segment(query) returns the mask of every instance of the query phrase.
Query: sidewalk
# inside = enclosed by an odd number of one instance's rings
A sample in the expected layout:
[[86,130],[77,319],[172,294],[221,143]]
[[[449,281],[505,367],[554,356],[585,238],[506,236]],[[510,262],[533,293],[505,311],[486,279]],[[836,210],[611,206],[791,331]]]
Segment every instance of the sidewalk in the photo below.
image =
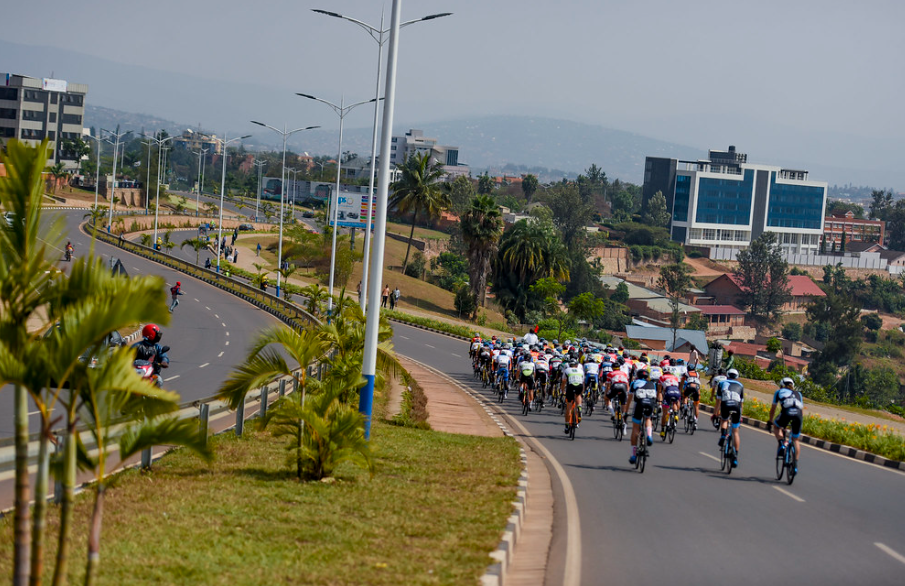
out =
[[[544,461],[529,445],[521,444],[527,457],[527,503],[524,519],[512,558],[505,575],[505,585],[510,586],[534,586],[544,584],[546,580],[547,560],[552,540],[553,512],[554,505],[551,478]],[[403,365],[424,390],[428,400],[428,421],[434,430],[456,433],[499,437],[504,435],[501,429],[477,401],[455,385],[408,358],[399,356]]]

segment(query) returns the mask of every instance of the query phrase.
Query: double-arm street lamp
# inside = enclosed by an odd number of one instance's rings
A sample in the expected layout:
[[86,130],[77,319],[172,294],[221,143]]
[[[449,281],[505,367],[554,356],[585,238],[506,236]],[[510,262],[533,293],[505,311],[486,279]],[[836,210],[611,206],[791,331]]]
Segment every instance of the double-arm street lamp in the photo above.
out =
[[[363,29],[378,44],[377,69],[375,92],[371,153],[369,189],[369,200],[365,232],[362,283],[360,302],[362,310],[366,309],[369,272],[369,259],[374,199],[374,187],[376,168],[376,152],[379,106],[378,99],[380,95],[382,48],[388,39],[389,29],[384,29],[384,18],[382,13],[379,28],[354,18],[333,12],[317,9],[312,10],[317,13],[349,21]],[[401,23],[398,28],[403,28],[412,24],[444,17],[453,13],[438,13]]]
[[338,227],[338,208],[340,192],[340,185],[342,154],[343,120],[346,114],[356,107],[365,104],[378,102],[381,98],[375,98],[345,106],[343,97],[339,105],[314,96],[302,93],[296,93],[302,97],[321,102],[331,107],[340,118],[336,181],[333,199],[332,221],[333,225],[331,251],[331,259],[329,276],[328,301],[328,321],[332,316],[334,285],[336,245]]
[[263,170],[267,164],[267,160],[261,160],[257,157],[253,164],[254,166],[258,167],[258,183],[256,201],[254,220],[256,223],[258,220],[260,203],[263,184],[262,182]]
[[208,149],[199,148],[199,151],[191,151],[195,154],[199,156],[198,179],[198,184],[196,192],[196,217],[198,217],[200,213],[200,199],[202,180],[202,166],[205,155],[210,151]]
[[[283,144],[281,174],[280,203],[280,219],[278,249],[278,269],[282,269],[282,257],[283,225],[284,205],[286,190],[286,146],[288,137],[297,132],[320,128],[320,126],[316,126],[302,127],[291,130],[287,130],[285,125],[282,131],[274,127],[252,119],[252,123],[272,130],[282,136]],[[280,297],[281,277],[281,273],[277,272],[276,296]]]
[[[161,168],[164,151],[163,145],[174,138],[173,136],[166,137],[161,139],[151,136],[145,135],[145,138],[157,144],[159,156],[158,157],[157,184],[156,190],[155,209],[154,229],[153,244],[156,246],[158,235],[159,205],[160,181]],[[146,202],[146,210],[147,208],[147,200]]]
[[221,188],[218,227],[217,254],[217,266],[216,271],[220,273],[220,259],[222,255],[222,238],[223,210],[225,190],[226,169],[228,153],[227,147],[230,143],[248,138],[252,135],[245,135],[227,140],[214,138],[212,139],[221,144],[223,163],[222,167]]
[[115,141],[110,141],[114,146],[113,175],[110,200],[110,210],[107,229],[108,233],[110,233],[112,225],[112,220],[115,202],[116,171],[118,150],[121,139],[131,133],[133,131],[127,131],[119,133],[116,133],[109,130],[100,129],[115,138]]
[[85,134],[85,136],[95,141],[96,151],[96,164],[97,166],[96,171],[95,192],[95,196],[94,209],[96,212],[98,205],[98,193],[99,185],[100,163],[101,139],[89,134]]

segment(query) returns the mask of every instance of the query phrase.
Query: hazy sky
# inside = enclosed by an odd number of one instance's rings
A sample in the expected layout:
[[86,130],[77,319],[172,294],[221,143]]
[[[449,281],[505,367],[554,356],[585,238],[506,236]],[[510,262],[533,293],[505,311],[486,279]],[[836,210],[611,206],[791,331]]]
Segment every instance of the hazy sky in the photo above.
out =
[[[397,118],[428,120],[501,113],[549,116],[593,123],[684,144],[722,149],[733,143],[754,162],[815,161],[886,172],[901,167],[905,87],[905,1],[763,0],[752,2],[689,0],[562,0],[555,2],[516,0],[404,0],[403,20],[449,10],[454,16],[405,28],[400,45]],[[115,61],[222,81],[258,84],[288,92],[317,91],[326,99],[356,101],[373,97],[377,44],[352,24],[312,13],[311,8],[325,8],[378,25],[384,3],[374,0],[156,0],[150,3],[126,0],[2,0],[0,40],[66,48]],[[324,106],[299,100],[297,112],[266,112],[276,123],[336,125],[336,118]],[[363,113],[346,123],[366,127],[370,117]],[[204,121],[205,113],[192,111],[179,119]],[[106,106],[104,96],[88,93],[94,103]],[[0,54],[0,70],[14,69]],[[386,1],[387,25],[392,2]],[[50,72],[21,72],[41,76]]]

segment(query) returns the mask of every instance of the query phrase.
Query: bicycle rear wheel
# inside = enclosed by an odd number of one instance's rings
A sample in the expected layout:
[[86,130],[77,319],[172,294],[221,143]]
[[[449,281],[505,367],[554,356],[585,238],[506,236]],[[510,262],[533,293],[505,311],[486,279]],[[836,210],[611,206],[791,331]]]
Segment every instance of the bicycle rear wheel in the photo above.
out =
[[614,436],[617,441],[621,441],[623,437],[623,433],[622,428],[623,426],[621,417],[617,416],[615,420],[613,429],[614,433]]
[[570,426],[570,432],[569,434],[570,440],[574,440],[575,436],[576,424],[573,422]]
[[647,455],[647,447],[642,445],[642,449],[639,452],[638,456],[638,460],[640,473],[644,473],[646,463]]
[[[727,459],[727,449],[725,446],[720,449],[720,459],[721,471],[725,471],[728,462]],[[731,441],[727,437],[725,441]]]
[[667,432],[668,440],[670,444],[673,443],[677,430],[677,426],[674,422],[670,422]]
[[[726,451],[727,452],[726,457],[727,463],[726,469],[727,475],[731,475],[733,467],[733,461],[735,458],[735,452],[734,447],[730,446]],[[727,437],[727,442],[732,442],[732,437],[731,435]]]
[[795,458],[796,454],[794,444],[790,443],[788,450],[787,448],[786,464],[785,462],[787,484],[791,486],[797,473],[795,469]]
[[785,467],[785,452],[781,455],[776,456],[776,465],[775,463],[776,471],[776,479],[781,482]]

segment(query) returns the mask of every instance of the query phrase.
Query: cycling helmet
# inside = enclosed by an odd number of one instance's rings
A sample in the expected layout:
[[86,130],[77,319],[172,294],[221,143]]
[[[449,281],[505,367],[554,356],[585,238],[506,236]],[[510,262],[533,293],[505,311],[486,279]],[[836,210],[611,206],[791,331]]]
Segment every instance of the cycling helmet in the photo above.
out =
[[620,357],[617,358],[617,363],[621,366],[625,364],[625,359],[620,356]]
[[570,367],[574,367],[573,368],[578,366],[578,361],[573,358],[573,359],[570,360],[569,365]]
[[645,364],[649,364],[649,359],[646,355],[642,355],[640,358],[640,362],[644,363]]
[[641,369],[636,375],[637,378],[647,380],[649,377],[649,371],[646,369]]
[[732,368],[727,372],[727,376],[734,379],[738,377],[739,373],[737,369]]
[[676,360],[671,358],[670,360],[669,358],[669,366],[676,366],[677,364]]
[[176,284],[176,286],[181,286],[181,282],[177,281]]
[[786,377],[781,380],[781,386],[783,387],[794,388],[794,383],[793,379],[789,377]]
[[146,324],[142,329],[142,335],[144,340],[152,343],[156,343],[160,341],[162,334],[161,330],[157,325],[153,324]]

